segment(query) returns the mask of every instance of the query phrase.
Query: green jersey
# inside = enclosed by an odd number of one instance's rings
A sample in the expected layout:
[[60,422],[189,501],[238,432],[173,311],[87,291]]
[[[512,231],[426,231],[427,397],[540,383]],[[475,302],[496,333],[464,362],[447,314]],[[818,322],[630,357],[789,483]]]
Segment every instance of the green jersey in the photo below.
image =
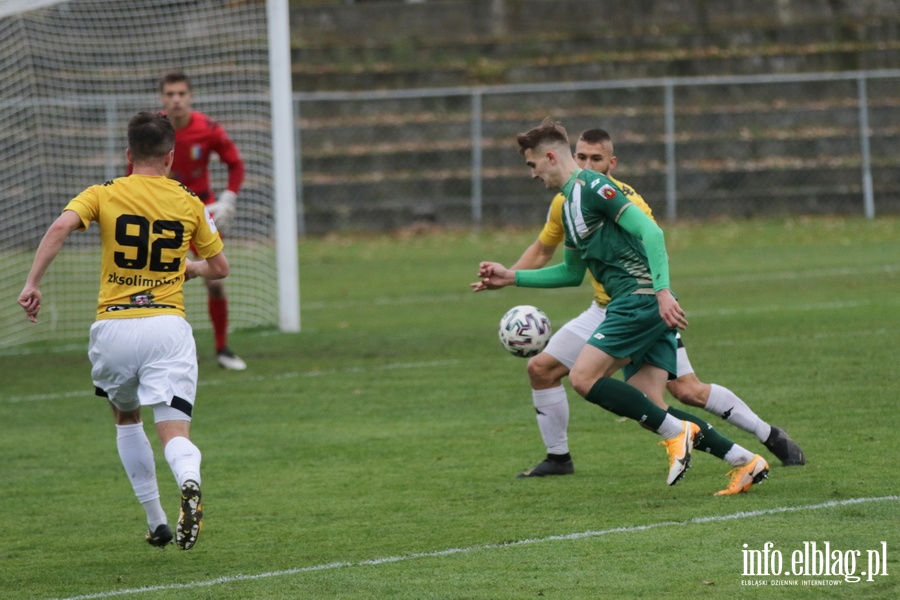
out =
[[600,173],[587,170],[580,170],[575,172],[562,189],[566,199],[563,209],[566,248],[577,251],[595,279],[602,284],[611,298],[633,294],[654,294],[654,285],[646,249],[641,239],[626,231],[617,224],[622,214],[632,204],[612,179]]

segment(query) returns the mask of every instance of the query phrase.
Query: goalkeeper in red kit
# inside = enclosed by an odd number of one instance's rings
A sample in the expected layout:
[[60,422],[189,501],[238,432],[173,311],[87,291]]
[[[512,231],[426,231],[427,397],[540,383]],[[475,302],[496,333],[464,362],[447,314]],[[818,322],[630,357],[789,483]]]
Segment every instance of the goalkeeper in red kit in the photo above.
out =
[[[161,102],[165,113],[174,126],[176,135],[174,162],[170,176],[183,184],[203,201],[220,232],[226,232],[235,215],[237,195],[245,174],[244,164],[237,147],[220,124],[206,115],[191,108],[193,98],[189,76],[180,71],[172,71],[164,75],[160,81]],[[221,280],[205,280],[208,293],[208,309],[214,332],[218,364],[223,368],[241,370],[246,368],[245,362],[230,350],[227,343],[228,307],[224,285]],[[228,174],[227,188],[217,198],[210,185],[208,165],[212,152],[227,166]]]

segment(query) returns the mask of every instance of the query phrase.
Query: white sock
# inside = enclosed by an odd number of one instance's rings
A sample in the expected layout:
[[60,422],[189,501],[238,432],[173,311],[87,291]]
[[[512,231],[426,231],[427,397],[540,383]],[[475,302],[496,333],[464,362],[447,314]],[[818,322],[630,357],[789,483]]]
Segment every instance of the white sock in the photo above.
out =
[[737,444],[734,444],[724,457],[724,460],[734,467],[743,466],[753,458],[755,454]]
[[200,475],[201,453],[197,447],[187,438],[183,437],[175,437],[169,441],[164,450],[165,456],[180,488],[186,480],[193,480],[200,484],[201,480]]
[[143,506],[147,515],[148,525],[154,531],[158,525],[168,523],[161,505],[156,475],[154,455],[152,448],[141,423],[129,425],[117,425],[117,447],[121,461],[138,500]]
[[711,384],[711,389],[705,410],[723,418],[735,426],[754,435],[763,443],[767,440],[771,432],[771,426],[756,415],[754,411],[742,400],[730,390],[716,384]]
[[569,452],[567,437],[567,429],[569,417],[569,408],[565,388],[562,385],[544,390],[532,390],[533,401],[536,411],[537,422],[548,454],[565,454]]
[[143,506],[147,515],[148,526],[151,531],[155,531],[158,526],[163,524],[167,524],[168,522],[159,497],[150,501],[142,502],[142,506]]
[[665,419],[661,425],[656,431],[661,436],[665,439],[669,439],[681,434],[684,430],[684,426],[682,421],[672,415],[667,413]]

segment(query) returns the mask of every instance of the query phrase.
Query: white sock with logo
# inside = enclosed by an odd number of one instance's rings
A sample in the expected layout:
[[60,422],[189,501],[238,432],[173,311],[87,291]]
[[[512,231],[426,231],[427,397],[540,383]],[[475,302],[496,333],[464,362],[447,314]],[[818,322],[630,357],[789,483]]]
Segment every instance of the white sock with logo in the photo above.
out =
[[554,454],[559,455],[568,453],[567,429],[569,417],[569,407],[564,386],[559,386],[542,390],[532,390],[533,403],[536,411],[537,422],[548,454]]
[[747,404],[730,390],[717,384],[711,384],[711,389],[705,410],[721,417],[735,426],[754,435],[763,443],[767,440],[771,432],[771,426],[760,418]]
[[161,505],[156,475],[154,455],[148,438],[141,423],[128,425],[116,425],[117,431],[117,448],[121,461],[138,500],[145,509],[149,528],[153,531],[160,525],[168,522]]

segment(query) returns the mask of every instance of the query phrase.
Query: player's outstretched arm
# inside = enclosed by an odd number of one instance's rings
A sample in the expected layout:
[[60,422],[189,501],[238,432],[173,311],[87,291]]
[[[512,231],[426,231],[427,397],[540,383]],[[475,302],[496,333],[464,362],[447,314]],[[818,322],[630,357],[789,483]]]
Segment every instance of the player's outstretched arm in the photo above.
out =
[[[552,257],[556,250],[556,246],[549,246],[544,244],[538,239],[527,248],[516,262],[509,270],[514,272],[521,269],[538,269],[546,265]],[[483,280],[470,284],[474,292],[483,291],[489,289],[499,289],[499,287]]]
[[523,253],[517,261],[509,268],[513,270],[528,269],[538,269],[544,267],[550,260],[553,256],[557,247],[556,245],[549,246],[541,242],[540,239],[536,239]]
[[515,271],[508,269],[501,264],[495,262],[485,261],[480,263],[478,273],[479,281],[469,284],[474,292],[498,289],[515,284]]
[[49,266],[58,254],[65,240],[71,232],[82,226],[81,217],[73,211],[67,210],[60,215],[48,229],[38,248],[24,287],[18,299],[18,303],[22,306],[29,321],[36,323],[41,306],[42,296],[40,289],[41,281]]
[[564,253],[564,261],[556,265],[533,270],[515,270],[515,285],[522,287],[549,288],[568,287],[580,285],[584,279],[587,267],[578,251],[567,248]]

